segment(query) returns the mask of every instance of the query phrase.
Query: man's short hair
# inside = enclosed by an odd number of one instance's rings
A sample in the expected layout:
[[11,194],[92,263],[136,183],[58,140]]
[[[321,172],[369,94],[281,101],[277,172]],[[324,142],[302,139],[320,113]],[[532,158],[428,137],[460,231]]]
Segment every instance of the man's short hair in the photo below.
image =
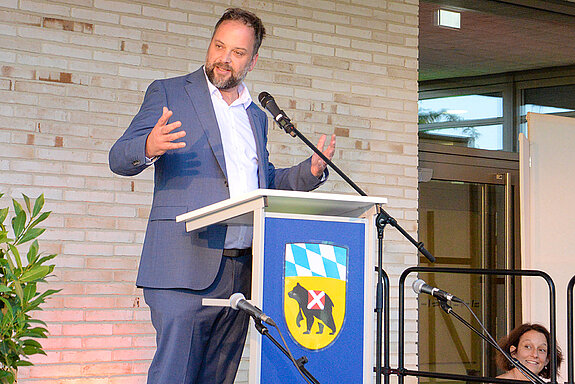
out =
[[214,34],[217,29],[222,22],[229,20],[239,21],[246,25],[254,30],[254,34],[255,38],[253,56],[257,54],[262,41],[266,34],[264,25],[260,18],[253,13],[243,9],[239,8],[228,8],[221,17],[216,24],[214,30]]

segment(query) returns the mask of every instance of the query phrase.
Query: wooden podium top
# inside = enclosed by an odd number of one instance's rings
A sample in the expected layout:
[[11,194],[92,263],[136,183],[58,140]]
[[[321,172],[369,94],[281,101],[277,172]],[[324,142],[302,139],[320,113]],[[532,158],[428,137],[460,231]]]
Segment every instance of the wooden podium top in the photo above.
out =
[[387,204],[387,198],[366,196],[334,194],[328,193],[291,191],[266,189],[258,189],[244,195],[226,200],[183,214],[176,217],[176,222],[186,222],[188,231],[224,221],[228,224],[251,224],[252,216],[248,215],[257,209],[263,209],[267,212],[273,212],[291,214],[302,214],[341,217],[358,217],[375,204]]

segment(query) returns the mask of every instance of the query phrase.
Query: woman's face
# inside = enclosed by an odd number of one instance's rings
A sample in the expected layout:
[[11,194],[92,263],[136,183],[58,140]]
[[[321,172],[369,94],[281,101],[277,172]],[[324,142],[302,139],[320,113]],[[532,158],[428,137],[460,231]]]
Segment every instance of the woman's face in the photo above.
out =
[[545,335],[535,330],[529,330],[521,336],[517,347],[513,346],[510,347],[511,356],[514,357],[535,374],[539,374],[547,364],[549,362],[548,357],[548,347]]

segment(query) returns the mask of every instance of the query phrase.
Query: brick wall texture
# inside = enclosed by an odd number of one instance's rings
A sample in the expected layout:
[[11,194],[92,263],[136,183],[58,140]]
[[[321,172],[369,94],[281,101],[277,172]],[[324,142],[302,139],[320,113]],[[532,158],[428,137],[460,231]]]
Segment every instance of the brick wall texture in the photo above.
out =
[[[107,162],[108,150],[129,124],[140,105],[145,89],[153,79],[185,74],[198,68],[203,62],[214,23],[228,6],[242,6],[254,11],[263,19],[268,31],[256,69],[248,75],[247,83],[254,98],[263,90],[270,92],[306,136],[315,142],[321,134],[337,133],[336,164],[370,195],[385,196],[390,200],[387,209],[414,237],[417,229],[417,74],[418,0],[285,0],[281,1],[223,0],[0,0],[0,191],[6,194],[0,205],[9,206],[9,197],[46,195],[46,206],[52,213],[40,242],[43,251],[59,254],[49,286],[63,290],[48,301],[44,311],[36,314],[49,325],[50,337],[43,342],[48,355],[33,358],[34,366],[19,369],[19,383],[45,384],[145,384],[145,374],[155,347],[154,333],[141,292],[134,284],[152,192],[152,169],[134,178],[117,177],[110,172]],[[386,229],[385,266],[392,282],[392,312],[397,306],[397,278],[406,267],[418,264],[414,248],[392,227]],[[274,127],[270,129],[269,148],[275,166],[290,166],[311,154],[305,145]],[[409,302],[407,317],[407,364],[416,364],[416,303]],[[336,173],[320,191],[355,194]],[[246,382],[248,365],[244,362],[236,382]],[[396,339],[397,319],[392,322],[392,341]]]

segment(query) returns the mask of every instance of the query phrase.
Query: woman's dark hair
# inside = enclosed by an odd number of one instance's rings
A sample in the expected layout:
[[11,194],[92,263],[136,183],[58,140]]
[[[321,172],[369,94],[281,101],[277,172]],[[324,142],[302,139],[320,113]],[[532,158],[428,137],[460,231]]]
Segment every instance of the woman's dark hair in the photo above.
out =
[[[519,341],[522,335],[531,330],[538,332],[544,335],[546,339],[548,347],[547,352],[547,358],[550,362],[541,371],[538,375],[549,380],[550,376],[551,348],[551,339],[549,331],[543,326],[539,324],[534,324],[526,323],[516,327],[506,336],[502,338],[499,342],[500,347],[507,353],[511,355],[510,347],[513,346],[518,349]],[[500,353],[497,353],[496,362],[498,367],[507,372],[515,367]],[[563,360],[563,356],[561,350],[557,344],[556,346],[556,356],[557,368],[559,368]]]
[[229,20],[239,21],[253,29],[255,38],[253,55],[254,57],[257,53],[264,37],[266,33],[265,28],[261,19],[253,13],[243,9],[239,8],[228,8],[221,17],[216,24],[214,29],[214,33],[222,22]]

